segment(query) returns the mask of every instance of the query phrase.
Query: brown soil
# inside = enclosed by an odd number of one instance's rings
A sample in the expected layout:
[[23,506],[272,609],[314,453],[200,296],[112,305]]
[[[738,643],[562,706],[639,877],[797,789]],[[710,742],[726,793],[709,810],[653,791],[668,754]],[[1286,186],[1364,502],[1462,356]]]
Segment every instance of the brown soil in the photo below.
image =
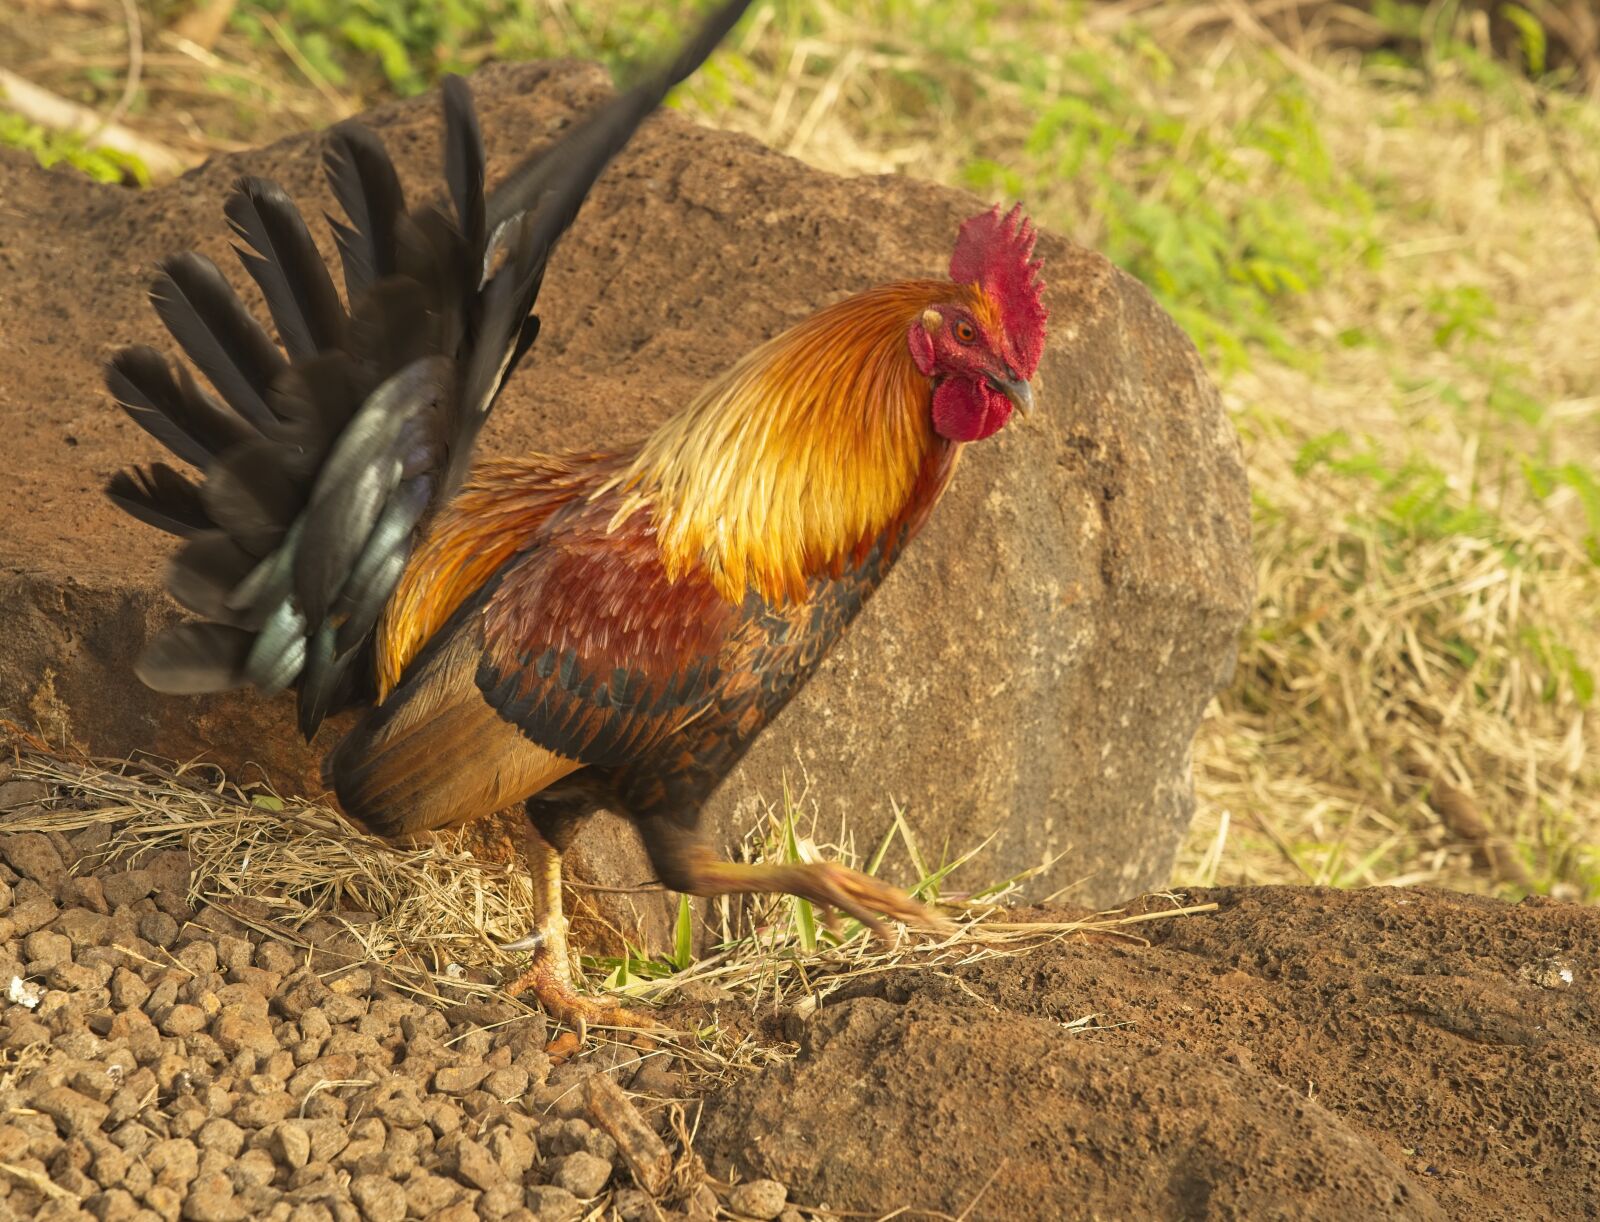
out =
[[[1538,900],[1517,906],[1427,891],[1240,890],[1211,893],[1219,912],[1141,925],[1150,944],[1110,938],[1067,942],[953,969],[907,968],[859,979],[815,969],[821,1007],[772,1012],[709,989],[665,1018],[766,1047],[780,1067],[736,1076],[711,1093],[668,1044],[602,1043],[569,1060],[570,1035],[549,1043],[543,1018],[502,1002],[409,994],[332,919],[302,933],[319,949],[309,954],[188,897],[185,853],[108,861],[106,827],[0,837],[0,994],[13,985],[36,1004],[0,997],[0,1218],[309,1222],[329,1220],[775,1217],[794,1222],[821,1209],[1001,1220],[1074,1217],[1595,1217],[1600,1175],[1600,912]],[[586,1077],[609,1073],[671,1149],[675,1173],[657,1198],[645,1196],[590,1098]],[[38,812],[50,793],[33,782],[0,782],[0,807]]]
[[1150,927],[1152,945],[1078,944],[950,972],[910,971],[877,980],[831,1002],[804,1033],[796,1062],[728,1089],[712,1107],[704,1139],[714,1168],[782,1178],[798,1198],[842,1209],[920,1208],[974,1219],[1304,1217],[1595,1218],[1600,1199],[1600,912],[1536,899],[1517,906],[1427,890],[1336,891],[1274,888],[1210,892],[1222,911]]

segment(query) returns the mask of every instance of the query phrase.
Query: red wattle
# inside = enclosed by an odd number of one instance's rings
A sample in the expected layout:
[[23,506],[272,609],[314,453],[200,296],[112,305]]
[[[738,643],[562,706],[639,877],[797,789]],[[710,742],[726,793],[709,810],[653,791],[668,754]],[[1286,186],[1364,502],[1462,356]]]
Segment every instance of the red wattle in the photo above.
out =
[[1012,405],[1004,395],[989,388],[986,384],[967,379],[949,378],[938,386],[933,395],[932,418],[935,429],[942,436],[953,441],[966,442],[980,440],[992,435],[1005,425],[1011,416]]

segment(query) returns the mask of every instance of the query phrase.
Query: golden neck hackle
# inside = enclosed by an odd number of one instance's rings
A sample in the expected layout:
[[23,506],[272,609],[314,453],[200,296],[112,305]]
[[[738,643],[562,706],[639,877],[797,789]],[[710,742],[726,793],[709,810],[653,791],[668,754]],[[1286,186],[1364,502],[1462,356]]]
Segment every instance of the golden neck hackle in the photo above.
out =
[[752,588],[770,602],[803,596],[810,577],[836,569],[843,558],[902,518],[932,449],[940,443],[932,429],[929,407],[931,384],[910,359],[907,332],[929,306],[977,291],[929,279],[881,286],[828,307],[757,349],[706,389],[690,406],[647,439],[619,484],[625,495],[617,523],[640,511],[651,512],[664,561],[673,579],[701,564],[724,596],[736,603]]

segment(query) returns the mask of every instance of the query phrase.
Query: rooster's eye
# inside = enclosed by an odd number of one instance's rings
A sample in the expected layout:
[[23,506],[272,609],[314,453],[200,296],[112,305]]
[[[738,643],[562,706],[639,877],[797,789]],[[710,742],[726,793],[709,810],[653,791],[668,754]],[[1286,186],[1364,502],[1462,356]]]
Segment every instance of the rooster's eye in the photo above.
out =
[[954,328],[957,339],[964,344],[970,344],[976,339],[976,333],[972,324],[964,320],[958,320]]

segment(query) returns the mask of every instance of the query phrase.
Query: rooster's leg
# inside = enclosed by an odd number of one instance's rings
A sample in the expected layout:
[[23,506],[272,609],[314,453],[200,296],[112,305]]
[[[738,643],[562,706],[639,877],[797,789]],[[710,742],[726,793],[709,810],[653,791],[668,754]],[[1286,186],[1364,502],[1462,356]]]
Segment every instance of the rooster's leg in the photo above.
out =
[[722,859],[693,832],[664,817],[647,820],[642,829],[653,863],[662,882],[671,889],[705,897],[730,894],[779,893],[803,897],[827,910],[839,910],[862,922],[883,940],[891,940],[882,916],[918,928],[948,933],[954,925],[895,886],[833,862],[741,864]]
[[540,915],[535,929],[518,941],[506,945],[506,949],[533,951],[529,968],[506,987],[511,996],[531,993],[548,1015],[574,1028],[583,1039],[588,1025],[658,1029],[660,1023],[629,1010],[611,999],[581,996],[574,985],[561,886],[561,852],[541,828],[530,826],[524,855],[533,881],[536,908]]

